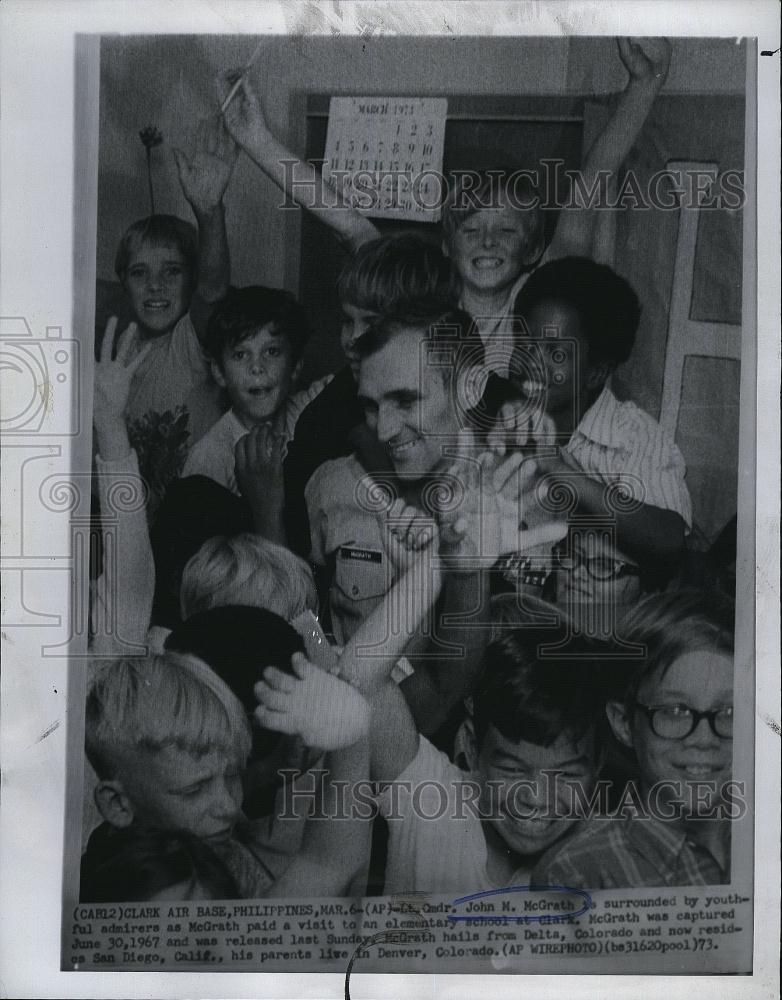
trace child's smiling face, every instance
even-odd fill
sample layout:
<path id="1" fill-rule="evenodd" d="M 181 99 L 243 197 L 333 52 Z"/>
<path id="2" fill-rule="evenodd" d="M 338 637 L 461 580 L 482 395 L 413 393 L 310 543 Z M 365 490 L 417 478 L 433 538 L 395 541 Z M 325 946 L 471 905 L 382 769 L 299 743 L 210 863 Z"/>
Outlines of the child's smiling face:
<path id="1" fill-rule="evenodd" d="M 218 384 L 227 390 L 235 412 L 245 426 L 252 427 L 265 422 L 273 417 L 289 394 L 291 385 L 299 366 L 294 360 L 290 343 L 287 337 L 273 332 L 271 325 L 267 324 L 223 351 L 222 365 L 212 362 L 213 375 Z"/>
<path id="2" fill-rule="evenodd" d="M 467 217 L 456 230 L 449 242 L 448 252 L 467 292 L 478 296 L 508 291 L 524 269 L 533 263 L 539 249 L 534 244 L 534 221 L 531 213 L 505 206 L 505 207 L 479 209 Z"/>
<path id="3" fill-rule="evenodd" d="M 482 793 L 486 812 L 496 803 L 499 816 L 490 822 L 507 846 L 522 856 L 539 854 L 561 838 L 577 821 L 572 808 L 575 797 L 575 784 L 589 797 L 598 775 L 594 734 L 590 731 L 578 740 L 563 732 L 550 746 L 542 746 L 522 740 L 514 741 L 503 736 L 491 725 L 480 749 L 478 765 L 484 787 Z M 490 782 L 496 790 L 496 799 L 491 803 L 487 786 Z"/>
<path id="4" fill-rule="evenodd" d="M 663 738 L 656 734 L 643 710 L 635 709 L 631 717 L 626 741 L 634 748 L 639 763 L 642 785 L 646 791 L 658 782 L 672 782 L 680 788 L 688 806 L 692 797 L 687 795 L 687 786 L 697 782 L 714 782 L 718 794 L 721 786 L 731 778 L 732 756 L 732 739 L 718 736 L 707 719 L 702 717 L 691 734 L 680 739 Z M 724 651 L 703 649 L 681 655 L 665 672 L 661 667 L 641 683 L 636 700 L 639 704 L 650 707 L 667 706 L 685 706 L 698 712 L 704 712 L 733 707 L 733 659 Z"/>
<path id="5" fill-rule="evenodd" d="M 142 243 L 132 254 L 123 276 L 123 284 L 131 302 L 137 320 L 147 333 L 158 335 L 170 331 L 188 309 L 193 292 L 193 276 L 180 250 L 174 244 L 161 246 Z"/>

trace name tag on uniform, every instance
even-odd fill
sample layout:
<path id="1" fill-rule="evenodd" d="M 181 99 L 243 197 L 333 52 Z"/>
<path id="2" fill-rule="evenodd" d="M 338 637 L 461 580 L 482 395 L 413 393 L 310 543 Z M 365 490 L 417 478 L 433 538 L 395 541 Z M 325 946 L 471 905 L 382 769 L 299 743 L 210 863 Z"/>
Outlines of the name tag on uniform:
<path id="1" fill-rule="evenodd" d="M 383 556 L 381 551 L 362 548 L 354 548 L 342 546 L 339 550 L 339 559 L 363 562 L 382 563 Z"/>

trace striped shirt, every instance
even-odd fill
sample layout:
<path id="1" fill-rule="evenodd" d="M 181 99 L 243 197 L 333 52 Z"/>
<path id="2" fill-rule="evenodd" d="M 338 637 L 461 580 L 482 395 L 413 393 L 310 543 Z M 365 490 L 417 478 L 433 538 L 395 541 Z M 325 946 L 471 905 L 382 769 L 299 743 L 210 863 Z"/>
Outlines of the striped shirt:
<path id="1" fill-rule="evenodd" d="M 686 468 L 681 452 L 652 417 L 631 401 L 620 402 L 606 385 L 596 401 L 585 413 L 565 449 L 589 476 L 607 484 L 620 483 L 630 496 L 648 505 L 676 512 L 681 516 L 689 531 L 692 521 L 691 499 L 685 483 Z"/>
<path id="2" fill-rule="evenodd" d="M 707 849 L 690 838 L 680 827 L 653 817 L 631 816 L 589 820 L 562 848 L 540 864 L 533 874 L 533 882 L 540 884 L 553 884 L 586 889 L 603 889 L 689 885 L 715 885 L 729 883 L 730 877 Z"/>

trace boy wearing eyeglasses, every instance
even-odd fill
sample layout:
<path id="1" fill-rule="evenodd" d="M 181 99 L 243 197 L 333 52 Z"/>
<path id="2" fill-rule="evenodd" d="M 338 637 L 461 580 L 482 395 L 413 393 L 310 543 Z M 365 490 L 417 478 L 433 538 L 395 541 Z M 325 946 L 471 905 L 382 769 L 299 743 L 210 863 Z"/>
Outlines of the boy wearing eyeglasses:
<path id="1" fill-rule="evenodd" d="M 611 729 L 619 743 L 633 752 L 637 777 L 626 788 L 620 805 L 609 820 L 590 819 L 555 856 L 533 873 L 533 882 L 593 889 L 723 884 L 730 881 L 730 820 L 741 816 L 740 785 L 732 780 L 733 690 L 733 607 L 722 595 L 684 591 L 653 595 L 640 602 L 623 621 L 623 636 L 646 647 L 643 659 L 625 662 L 616 677 L 623 678 L 605 709 Z"/>
<path id="2" fill-rule="evenodd" d="M 614 634 L 617 621 L 625 611 L 639 600 L 642 590 L 641 568 L 634 561 L 617 549 L 610 526 L 586 525 L 580 527 L 571 527 L 567 537 L 555 545 L 551 553 L 555 578 L 554 601 L 580 633 L 608 638 Z"/>

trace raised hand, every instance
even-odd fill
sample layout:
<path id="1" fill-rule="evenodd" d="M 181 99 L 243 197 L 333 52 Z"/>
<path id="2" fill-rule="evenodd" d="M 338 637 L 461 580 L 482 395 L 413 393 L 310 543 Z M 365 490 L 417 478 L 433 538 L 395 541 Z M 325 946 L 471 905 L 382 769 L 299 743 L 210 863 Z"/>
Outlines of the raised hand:
<path id="1" fill-rule="evenodd" d="M 632 38 L 618 37 L 617 42 L 620 57 L 632 80 L 655 82 L 656 86 L 661 87 L 668 75 L 671 57 L 671 45 L 667 38 L 660 37 Z"/>
<path id="2" fill-rule="evenodd" d="M 240 146 L 252 149 L 268 128 L 259 97 L 246 75 L 242 79 L 238 89 L 222 114 L 226 129 Z M 220 101 L 224 102 L 243 70 L 234 69 L 219 74 L 216 81 Z"/>
<path id="3" fill-rule="evenodd" d="M 538 474 L 537 462 L 517 452 L 504 460 L 489 452 L 484 452 L 474 461 L 458 460 L 448 472 L 461 484 L 461 502 L 450 507 L 438 517 L 441 540 L 440 551 L 451 572 L 469 572 L 474 569 L 476 558 L 483 563 L 492 563 L 502 555 L 555 541 L 563 536 L 563 523 L 550 521 L 528 529 L 524 523 L 524 512 L 532 500 L 532 488 Z"/>
<path id="4" fill-rule="evenodd" d="M 421 512 L 418 508 L 406 504 L 404 500 L 396 499 L 386 513 L 386 525 L 387 529 L 386 548 L 397 577 L 401 576 L 423 561 L 425 550 L 437 551 L 437 526 L 434 518 Z"/>
<path id="5" fill-rule="evenodd" d="M 487 442 L 489 449 L 501 458 L 507 451 L 518 448 L 537 453 L 543 448 L 553 445 L 556 439 L 556 429 L 553 419 L 541 409 L 531 410 L 529 402 L 526 398 L 507 402 L 499 410 L 494 425 L 488 435 Z"/>
<path id="6" fill-rule="evenodd" d="M 315 666 L 303 654 L 295 653 L 290 661 L 296 676 L 290 675 L 274 667 L 267 667 L 260 682 L 254 686 L 259 705 L 255 712 L 258 722 L 267 729 L 299 736 L 308 747 L 325 751 L 338 750 L 352 745 L 367 734 L 370 715 L 369 705 L 362 695 L 351 685 Z"/>
<path id="7" fill-rule="evenodd" d="M 132 321 L 118 339 L 116 353 L 112 358 L 118 318 L 112 315 L 107 323 L 101 344 L 99 361 L 95 364 L 94 379 L 95 391 L 94 410 L 106 414 L 124 416 L 133 377 L 151 348 L 152 344 L 141 345 L 138 325 Z"/>
<path id="8" fill-rule="evenodd" d="M 173 150 L 183 192 L 197 216 L 207 215 L 220 205 L 232 175 L 238 152 L 238 147 L 226 129 L 220 116 L 214 115 L 200 121 L 198 126 L 195 153 L 189 159 L 181 149 Z"/>
<path id="9" fill-rule="evenodd" d="M 112 358 L 117 322 L 117 317 L 111 317 L 107 323 L 101 345 L 99 361 L 95 364 L 93 418 L 99 440 L 99 451 L 103 459 L 108 460 L 116 456 L 107 454 L 108 446 L 118 444 L 120 440 L 127 440 L 124 422 L 124 416 L 134 375 L 151 348 L 152 344 L 140 345 L 137 323 L 131 323 L 121 335 L 117 344 L 116 356 Z M 126 444 L 122 452 L 128 451 Z"/>
<path id="10" fill-rule="evenodd" d="M 284 531 L 282 527 L 282 514 L 284 503 L 283 458 L 283 438 L 274 431 L 272 424 L 263 424 L 254 428 L 237 442 L 235 449 L 235 474 L 240 491 L 252 509 L 256 531 L 273 540 L 284 542 Z"/>

